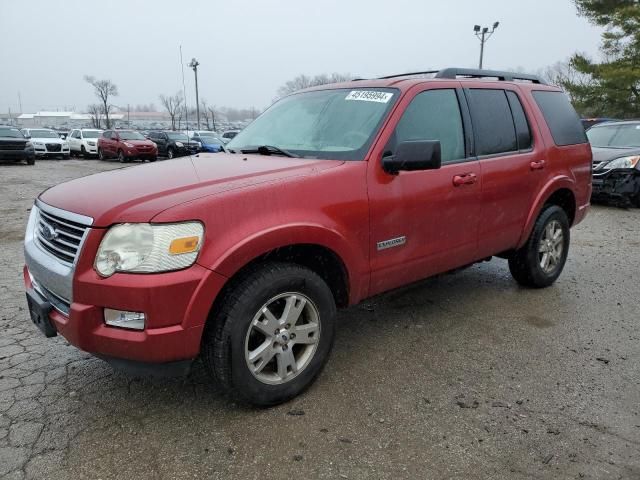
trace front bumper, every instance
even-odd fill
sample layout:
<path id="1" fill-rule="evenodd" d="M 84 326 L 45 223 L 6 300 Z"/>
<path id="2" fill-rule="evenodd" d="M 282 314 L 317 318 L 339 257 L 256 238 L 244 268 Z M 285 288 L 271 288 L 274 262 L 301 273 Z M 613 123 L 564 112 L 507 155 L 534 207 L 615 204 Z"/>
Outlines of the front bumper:
<path id="1" fill-rule="evenodd" d="M 158 154 L 157 149 L 144 150 L 140 150 L 134 148 L 130 149 L 124 150 L 124 154 L 127 159 L 152 159 L 157 158 Z"/>
<path id="2" fill-rule="evenodd" d="M 49 318 L 56 331 L 78 348 L 113 362 L 117 359 L 130 362 L 163 363 L 194 359 L 199 354 L 202 333 L 213 302 L 227 279 L 197 264 L 183 270 L 156 274 L 126 274 L 118 273 L 108 278 L 102 278 L 93 270 L 93 259 L 106 230 L 98 228 L 89 228 L 76 263 L 62 274 L 71 275 L 72 288 L 63 293 L 46 274 L 56 267 L 57 259 L 48 255 L 39 248 L 36 242 L 25 242 L 25 255 L 29 260 L 23 271 L 25 288 L 36 290 L 55 307 L 49 312 Z M 106 325 L 104 318 L 104 308 L 141 312 L 146 315 L 145 330 L 133 330 Z M 55 308 L 56 296 L 66 304 L 63 308 Z M 56 290 L 56 295 L 52 297 L 52 290 Z"/>
<path id="3" fill-rule="evenodd" d="M 34 158 L 35 154 L 33 148 L 28 149 L 20 150 L 0 150 L 0 160 L 23 160 L 30 159 Z"/>
<path id="4" fill-rule="evenodd" d="M 592 180 L 592 199 L 618 199 L 625 200 L 640 196 L 640 170 L 634 169 L 616 169 L 601 173 L 594 172 Z"/>

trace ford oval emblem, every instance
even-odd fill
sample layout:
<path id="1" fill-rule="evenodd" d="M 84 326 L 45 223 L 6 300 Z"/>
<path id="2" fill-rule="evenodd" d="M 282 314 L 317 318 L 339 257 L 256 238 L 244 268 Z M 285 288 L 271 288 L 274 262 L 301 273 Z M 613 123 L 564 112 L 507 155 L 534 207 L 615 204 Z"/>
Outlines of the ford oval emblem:
<path id="1" fill-rule="evenodd" d="M 58 234 L 53 228 L 48 225 L 44 224 L 42 228 L 42 235 L 45 240 L 50 241 L 51 241 L 57 238 Z"/>

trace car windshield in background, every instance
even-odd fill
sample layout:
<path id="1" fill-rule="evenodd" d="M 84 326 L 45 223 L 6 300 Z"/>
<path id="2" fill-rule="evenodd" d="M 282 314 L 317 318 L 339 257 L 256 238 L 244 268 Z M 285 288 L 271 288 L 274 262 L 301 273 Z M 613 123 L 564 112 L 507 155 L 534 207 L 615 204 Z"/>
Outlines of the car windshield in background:
<path id="1" fill-rule="evenodd" d="M 18 129 L 10 128 L 0 128 L 0 137 L 5 138 L 24 138 L 23 134 Z"/>
<path id="2" fill-rule="evenodd" d="M 203 141 L 213 143 L 223 143 L 221 139 L 214 135 L 206 134 L 199 134 L 199 136 Z"/>
<path id="3" fill-rule="evenodd" d="M 30 130 L 29 133 L 32 138 L 51 138 L 60 139 L 59 135 L 55 132 L 47 130 Z"/>
<path id="4" fill-rule="evenodd" d="M 325 159 L 348 160 L 363 160 L 386 114 L 396 100 L 398 90 L 387 88 L 373 89 L 363 88 L 361 89 L 335 89 L 315 91 L 296 94 L 286 97 L 275 104 L 237 135 L 227 144 L 227 148 L 232 151 L 254 150 L 261 146 L 275 147 L 297 156 Z"/>
<path id="5" fill-rule="evenodd" d="M 82 134 L 84 138 L 97 138 L 101 136 L 102 134 L 102 132 L 96 130 L 94 131 L 88 131 L 84 130 Z"/>
<path id="6" fill-rule="evenodd" d="M 187 135 L 185 134 L 178 133 L 172 132 L 168 132 L 167 135 L 169 139 L 176 141 L 186 142 L 189 140 Z"/>
<path id="7" fill-rule="evenodd" d="M 118 132 L 120 139 L 125 140 L 147 140 L 144 136 L 137 132 L 131 131 L 122 131 Z"/>
<path id="8" fill-rule="evenodd" d="M 615 124 L 603 126 L 596 126 L 587 131 L 587 136 L 592 146 L 596 147 L 611 148 L 640 147 L 640 122 L 629 124 Z"/>

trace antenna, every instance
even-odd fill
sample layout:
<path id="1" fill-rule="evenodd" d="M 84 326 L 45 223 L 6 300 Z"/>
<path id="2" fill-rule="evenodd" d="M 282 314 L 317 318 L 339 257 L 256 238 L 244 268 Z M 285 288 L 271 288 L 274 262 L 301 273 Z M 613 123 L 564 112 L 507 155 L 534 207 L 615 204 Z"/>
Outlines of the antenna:
<path id="1" fill-rule="evenodd" d="M 182 76 L 183 90 L 184 105 L 186 130 L 188 131 L 188 112 L 185 81 L 184 69 L 184 65 L 182 53 L 182 48 L 180 44 L 179 48 L 180 52 L 180 60 Z"/>

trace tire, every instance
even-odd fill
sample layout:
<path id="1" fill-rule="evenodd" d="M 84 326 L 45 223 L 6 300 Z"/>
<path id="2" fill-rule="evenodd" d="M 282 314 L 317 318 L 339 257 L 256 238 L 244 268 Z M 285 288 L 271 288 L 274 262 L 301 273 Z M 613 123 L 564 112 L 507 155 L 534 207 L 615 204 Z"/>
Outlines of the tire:
<path id="1" fill-rule="evenodd" d="M 126 160 L 124 156 L 124 154 L 122 150 L 118 150 L 117 154 L 117 158 L 120 163 L 124 163 Z"/>
<path id="2" fill-rule="evenodd" d="M 157 157 L 150 157 L 148 161 L 151 162 L 155 162 L 157 159 Z"/>
<path id="3" fill-rule="evenodd" d="M 35 165 L 35 157 L 30 157 L 32 158 L 27 158 L 26 163 L 28 164 L 26 165 L 31 165 L 31 166 Z"/>
<path id="4" fill-rule="evenodd" d="M 101 148 L 98 148 L 98 158 L 100 161 L 104 161 L 105 159 L 103 151 Z"/>
<path id="5" fill-rule="evenodd" d="M 71 157 L 71 155 L 69 154 L 65 154 L 67 155 L 63 155 L 63 159 L 65 160 L 69 160 Z"/>
<path id="6" fill-rule="evenodd" d="M 167 158 L 169 159 L 173 159 L 175 155 L 174 156 L 174 152 L 173 148 L 168 148 L 167 151 Z"/>
<path id="7" fill-rule="evenodd" d="M 570 241 L 570 227 L 568 218 L 565 211 L 561 207 L 554 205 L 549 205 L 544 208 L 535 223 L 529 238 L 524 246 L 509 257 L 509 269 L 514 279 L 523 286 L 534 288 L 543 288 L 552 285 L 560 275 L 566 262 Z"/>
<path id="8" fill-rule="evenodd" d="M 285 402 L 298 395 L 311 385 L 326 363 L 334 341 L 336 305 L 332 294 L 326 283 L 315 272 L 295 264 L 274 262 L 261 265 L 235 280 L 226 291 L 208 324 L 203 337 L 202 359 L 210 373 L 232 397 L 256 406 L 270 406 Z M 289 317 L 294 324 L 286 323 L 283 307 L 288 304 L 301 313 Z M 259 350 L 263 345 L 267 345 L 263 355 L 258 355 L 252 360 L 255 373 L 250 368 L 250 353 Z M 270 325 L 263 323 L 267 317 L 263 312 L 266 307 L 271 313 Z M 261 331 L 278 327 L 268 336 Z M 303 334 L 307 342 L 300 342 Z"/>
<path id="9" fill-rule="evenodd" d="M 82 157 L 86 159 L 87 157 L 87 153 L 85 148 L 83 144 L 81 147 L 81 152 L 80 152 L 82 156 Z"/>

